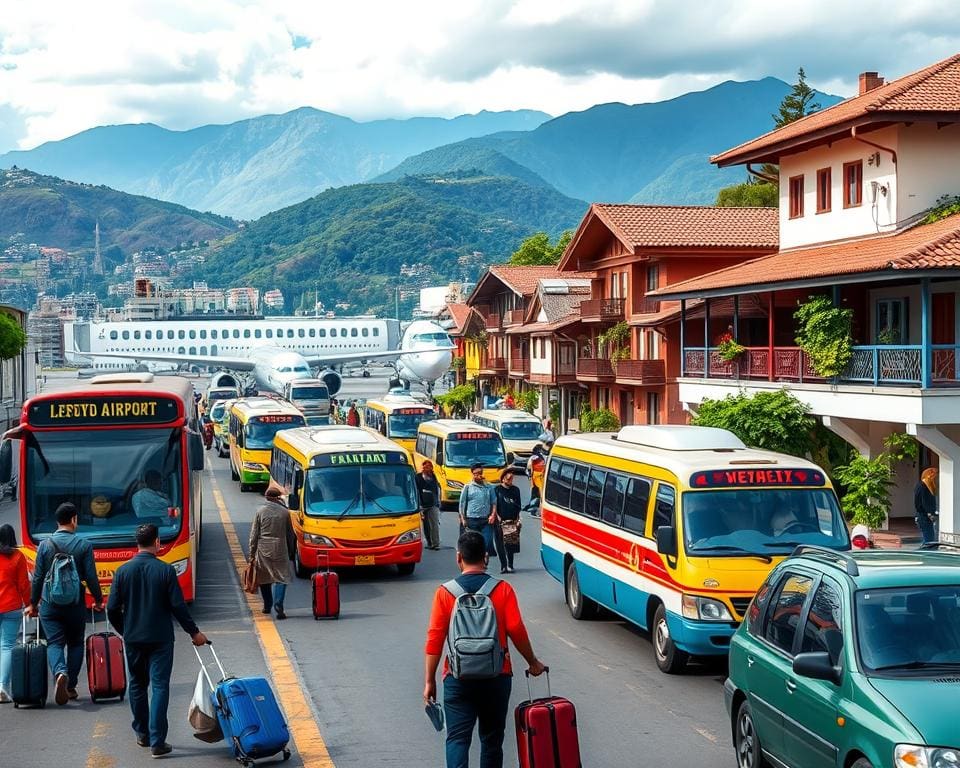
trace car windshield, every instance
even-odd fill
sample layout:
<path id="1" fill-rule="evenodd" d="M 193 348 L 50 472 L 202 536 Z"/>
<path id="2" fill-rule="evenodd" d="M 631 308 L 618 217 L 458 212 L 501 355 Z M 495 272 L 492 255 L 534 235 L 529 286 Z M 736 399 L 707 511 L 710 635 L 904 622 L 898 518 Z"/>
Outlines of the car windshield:
<path id="1" fill-rule="evenodd" d="M 300 386 L 293 388 L 291 395 L 293 400 L 318 400 L 329 399 L 329 393 L 326 386 Z"/>
<path id="2" fill-rule="evenodd" d="M 841 549 L 849 548 L 849 538 L 834 494 L 830 489 L 778 488 L 774 489 L 737 489 L 687 492 L 683 494 L 683 521 L 686 550 L 689 555 L 724 554 L 734 556 L 743 551 L 768 555 L 787 554 L 801 543 Z"/>
<path id="3" fill-rule="evenodd" d="M 543 432 L 543 428 L 538 422 L 528 421 L 516 421 L 512 422 L 502 422 L 500 432 L 503 439 L 514 440 L 527 440 L 532 441 L 537 440 L 538 436 Z"/>
<path id="4" fill-rule="evenodd" d="M 375 516 L 409 514 L 418 509 L 413 468 L 407 465 L 375 467 L 327 467 L 311 469 L 306 473 L 305 511 L 308 515 L 317 517 L 330 516 Z"/>
<path id="5" fill-rule="evenodd" d="M 447 439 L 446 444 L 446 467 L 469 467 L 473 464 L 478 462 L 487 467 L 502 467 L 506 464 L 506 460 L 502 440 L 496 435 L 485 436 L 480 439 Z"/>
<path id="6" fill-rule="evenodd" d="M 28 533 L 35 542 L 56 531 L 55 509 L 63 502 L 74 503 L 78 510 L 78 535 L 93 540 L 97 546 L 135 546 L 135 529 L 143 522 L 156 523 L 163 541 L 171 541 L 179 533 L 182 521 L 182 431 L 178 429 L 112 429 L 30 433 L 26 441 L 26 481 L 22 484 Z"/>
<path id="7" fill-rule="evenodd" d="M 421 413 L 411 414 L 393 414 L 389 416 L 389 426 L 388 437 L 395 438 L 415 438 L 419 424 L 437 419 L 437 414 L 431 411 L 425 411 Z"/>
<path id="8" fill-rule="evenodd" d="M 855 594 L 855 607 L 857 622 L 857 641 L 862 661 L 868 672 L 901 673 L 918 676 L 942 673 L 944 667 L 960 671 L 960 584 L 942 586 L 918 586 L 861 590 Z"/>
<path id="9" fill-rule="evenodd" d="M 305 422 L 304 417 L 300 415 L 283 416 L 284 421 L 278 423 L 272 422 L 261 422 L 258 417 L 251 418 L 245 429 L 245 448 L 252 450 L 268 450 L 272 448 L 273 439 L 277 432 L 287 429 L 304 426 Z M 281 418 L 279 417 L 264 417 L 268 418 Z"/>

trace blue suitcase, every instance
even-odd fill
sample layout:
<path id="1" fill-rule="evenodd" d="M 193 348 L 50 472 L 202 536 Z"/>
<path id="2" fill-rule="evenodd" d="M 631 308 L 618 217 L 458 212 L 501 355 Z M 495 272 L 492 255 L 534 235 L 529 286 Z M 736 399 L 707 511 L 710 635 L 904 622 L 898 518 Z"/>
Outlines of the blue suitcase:
<path id="1" fill-rule="evenodd" d="M 288 727 L 274 693 L 265 678 L 242 678 L 228 677 L 211 646 L 211 651 L 221 672 L 222 680 L 213 687 L 211 698 L 225 741 L 231 746 L 235 758 L 242 766 L 252 766 L 254 761 L 281 753 L 284 761 L 290 759 L 291 753 L 287 747 L 290 737 Z"/>

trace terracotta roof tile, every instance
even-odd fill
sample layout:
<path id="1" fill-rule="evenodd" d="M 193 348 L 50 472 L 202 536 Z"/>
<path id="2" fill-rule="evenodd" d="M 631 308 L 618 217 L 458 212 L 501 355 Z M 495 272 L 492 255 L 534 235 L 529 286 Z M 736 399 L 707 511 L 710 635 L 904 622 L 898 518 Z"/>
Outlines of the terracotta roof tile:
<path id="1" fill-rule="evenodd" d="M 712 157 L 710 161 L 722 166 L 746 162 L 762 151 L 776 152 L 778 145 L 799 139 L 807 134 L 847 124 L 897 118 L 897 113 L 910 112 L 960 112 L 960 53 L 930 66 L 805 117 Z"/>
<path id="2" fill-rule="evenodd" d="M 593 213 L 609 227 L 618 237 L 635 248 L 674 247 L 771 249 L 779 245 L 779 213 L 777 208 L 694 206 L 671 206 L 594 203 L 586 215 Z"/>
<path id="3" fill-rule="evenodd" d="M 458 333 L 463 330 L 469 318 L 470 313 L 474 311 L 471 307 L 466 304 L 448 302 L 446 306 L 454 323 L 454 331 Z"/>
<path id="4" fill-rule="evenodd" d="M 516 292 L 524 296 L 530 296 L 536 292 L 538 280 L 542 278 L 559 277 L 560 274 L 555 266 L 526 266 L 494 265 L 489 268 L 490 273 Z"/>
<path id="5" fill-rule="evenodd" d="M 786 250 L 669 286 L 653 294 L 661 296 L 675 296 L 740 287 L 764 285 L 886 270 L 897 271 L 951 268 L 960 268 L 960 213 L 934 223 L 916 226 L 894 233 L 838 243 Z"/>

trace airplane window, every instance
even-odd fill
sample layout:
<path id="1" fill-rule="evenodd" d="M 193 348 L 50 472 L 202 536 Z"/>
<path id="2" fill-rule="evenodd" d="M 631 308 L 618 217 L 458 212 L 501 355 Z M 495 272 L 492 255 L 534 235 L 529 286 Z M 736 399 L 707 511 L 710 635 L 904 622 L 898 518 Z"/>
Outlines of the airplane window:
<path id="1" fill-rule="evenodd" d="M 356 328 L 352 328 L 351 331 L 351 337 L 357 337 L 358 335 L 358 329 Z"/>
<path id="2" fill-rule="evenodd" d="M 337 329 L 335 328 L 331 328 L 330 331 L 330 336 L 332 337 L 336 337 L 337 335 Z"/>
<path id="3" fill-rule="evenodd" d="M 344 338 L 347 337 L 347 329 L 345 328 L 341 328 L 340 331 L 340 336 Z"/>
<path id="4" fill-rule="evenodd" d="M 188 331 L 188 334 L 190 339 L 195 339 L 196 337 L 196 331 L 192 329 Z"/>
<path id="5" fill-rule="evenodd" d="M 118 338 L 118 331 L 114 330 L 110 332 L 110 339 L 113 340 L 117 340 Z"/>
<path id="6" fill-rule="evenodd" d="M 240 338 L 240 334 L 239 329 L 234 329 L 232 333 L 234 339 L 236 339 Z"/>
<path id="7" fill-rule="evenodd" d="M 372 329 L 373 331 L 373 335 L 374 337 L 378 337 L 379 335 L 379 328 L 376 327 Z"/>
<path id="8" fill-rule="evenodd" d="M 202 355 L 206 355 L 207 353 L 207 348 L 205 345 L 200 347 L 200 354 Z"/>
<path id="9" fill-rule="evenodd" d="M 206 329 L 202 329 L 199 331 L 200 339 L 205 339 L 207 338 L 207 334 Z"/>
<path id="10" fill-rule="evenodd" d="M 251 338 L 250 337 L 250 329 L 244 329 L 243 333 L 243 337 L 247 339 Z"/>
<path id="11" fill-rule="evenodd" d="M 301 329 L 298 329 L 298 335 L 301 339 L 302 338 L 305 336 L 305 331 L 303 328 L 299 328 Z"/>
<path id="12" fill-rule="evenodd" d="M 174 339 L 174 333 L 172 330 L 168 330 L 167 333 L 167 339 L 171 340 Z"/>
<path id="13" fill-rule="evenodd" d="M 287 366 L 283 366 L 279 368 L 278 367 L 278 371 L 282 373 L 291 372 L 291 368 Z"/>
<path id="14" fill-rule="evenodd" d="M 182 340 L 183 339 L 185 338 L 185 331 L 183 330 L 179 330 L 178 333 L 178 338 Z"/>
<path id="15" fill-rule="evenodd" d="M 363 337 L 367 337 L 369 333 L 369 329 L 365 327 L 362 330 L 362 335 Z"/>
<path id="16" fill-rule="evenodd" d="M 288 338 L 292 338 L 294 337 L 294 333 L 293 329 L 289 328 L 288 328 L 286 333 L 287 337 Z"/>
<path id="17" fill-rule="evenodd" d="M 326 337 L 326 330 L 322 328 L 318 330 L 318 335 L 321 339 L 322 338 Z"/>
<path id="18" fill-rule="evenodd" d="M 139 340 L 141 337 L 141 331 L 137 330 L 133 332 L 133 335 L 134 339 Z"/>
<path id="19" fill-rule="evenodd" d="M 189 349 L 189 354 L 192 355 L 196 355 L 196 348 L 192 346 Z"/>
<path id="20" fill-rule="evenodd" d="M 122 333 L 122 338 L 125 340 L 129 340 L 130 336 L 130 335 L 129 331 L 125 330 Z"/>
<path id="21" fill-rule="evenodd" d="M 310 338 L 314 338 L 316 334 L 316 329 L 310 327 L 309 332 L 309 336 Z"/>
<path id="22" fill-rule="evenodd" d="M 212 329 L 210 333 L 211 337 L 211 339 L 215 339 L 214 340 L 218 338 L 218 332 L 216 329 Z"/>
<path id="23" fill-rule="evenodd" d="M 151 340 L 152 338 L 152 333 L 150 330 L 146 330 L 144 334 L 146 340 Z"/>
<path id="24" fill-rule="evenodd" d="M 178 347 L 178 354 L 182 355 L 185 354 L 186 354 L 186 352 L 185 348 L 181 346 L 182 347 Z"/>
<path id="25" fill-rule="evenodd" d="M 307 373 L 309 373 L 309 367 L 307 366 L 297 366 L 292 369 L 296 372 Z"/>

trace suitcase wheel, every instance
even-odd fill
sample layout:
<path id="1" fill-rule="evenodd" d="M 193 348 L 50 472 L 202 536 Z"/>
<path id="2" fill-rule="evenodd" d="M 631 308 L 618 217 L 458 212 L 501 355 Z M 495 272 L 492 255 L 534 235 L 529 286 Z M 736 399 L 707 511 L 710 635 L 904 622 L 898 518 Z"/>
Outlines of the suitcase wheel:
<path id="1" fill-rule="evenodd" d="M 284 749 L 282 754 L 283 756 L 283 761 L 286 761 L 290 759 L 291 755 L 291 751 L 288 749 Z"/>
<path id="2" fill-rule="evenodd" d="M 19 709 L 20 706 L 18 702 L 14 702 L 14 707 L 15 709 Z"/>

